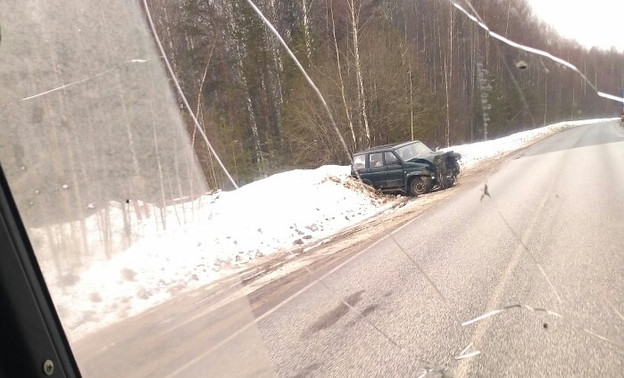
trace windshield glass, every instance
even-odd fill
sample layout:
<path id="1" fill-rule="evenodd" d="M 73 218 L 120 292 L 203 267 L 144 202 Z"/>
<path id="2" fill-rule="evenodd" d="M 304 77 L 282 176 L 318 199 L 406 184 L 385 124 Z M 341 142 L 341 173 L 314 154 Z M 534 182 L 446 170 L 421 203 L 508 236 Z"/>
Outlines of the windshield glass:
<path id="1" fill-rule="evenodd" d="M 425 156 L 431 153 L 433 151 L 420 141 L 416 141 L 411 143 L 396 150 L 398 155 L 400 156 L 403 161 L 408 161 L 415 158 Z"/>
<path id="2" fill-rule="evenodd" d="M 423 377 L 621 375 L 624 350 L 624 238 L 620 237 L 624 221 L 624 120 L 624 48 L 620 33 L 624 2 L 568 2 L 533 0 L 375 0 L 277 1 L 267 0 L 13 1 L 0 1 L 0 160 L 83 377 L 376 376 Z M 394 157 L 407 161 L 433 153 L 429 146 L 446 153 L 440 165 L 395 164 Z M 565 21 L 600 45 L 587 44 L 554 25 Z M 390 148 L 407 141 L 411 143 L 388 154 Z"/>

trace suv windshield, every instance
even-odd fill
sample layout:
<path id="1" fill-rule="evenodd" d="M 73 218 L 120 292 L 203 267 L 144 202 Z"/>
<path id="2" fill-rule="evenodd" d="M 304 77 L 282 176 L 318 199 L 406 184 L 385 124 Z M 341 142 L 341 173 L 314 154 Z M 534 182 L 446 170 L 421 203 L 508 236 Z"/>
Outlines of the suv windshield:
<path id="1" fill-rule="evenodd" d="M 419 141 L 415 141 L 415 142 L 397 149 L 397 152 L 403 161 L 408 161 L 415 158 L 425 156 L 433 151 L 423 143 Z"/>

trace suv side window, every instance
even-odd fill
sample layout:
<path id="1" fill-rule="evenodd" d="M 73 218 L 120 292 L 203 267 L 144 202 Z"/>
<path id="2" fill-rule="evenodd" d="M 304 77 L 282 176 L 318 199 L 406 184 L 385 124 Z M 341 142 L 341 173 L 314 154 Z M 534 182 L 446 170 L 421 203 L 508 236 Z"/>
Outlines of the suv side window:
<path id="1" fill-rule="evenodd" d="M 371 153 L 369 156 L 369 168 L 383 167 L 382 153 L 380 152 L 378 153 Z"/>
<path id="2" fill-rule="evenodd" d="M 365 167 L 365 155 L 355 155 L 353 158 L 353 166 L 355 170 L 363 170 Z"/>
<path id="3" fill-rule="evenodd" d="M 386 152 L 384 153 L 385 165 L 395 165 L 399 164 L 399 161 L 395 154 L 392 152 Z"/>

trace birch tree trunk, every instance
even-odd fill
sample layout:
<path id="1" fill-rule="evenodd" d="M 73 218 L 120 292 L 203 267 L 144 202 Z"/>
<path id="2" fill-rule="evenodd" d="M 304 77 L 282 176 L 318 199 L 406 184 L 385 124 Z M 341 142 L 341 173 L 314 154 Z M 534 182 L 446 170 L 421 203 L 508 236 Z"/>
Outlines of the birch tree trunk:
<path id="1" fill-rule="evenodd" d="M 453 32 L 454 26 L 453 11 L 453 7 L 449 6 L 449 37 L 448 66 L 445 58 L 444 65 L 445 91 L 446 103 L 446 119 L 447 123 L 446 132 L 446 147 L 450 146 L 450 126 L 451 121 L 450 117 L 451 113 L 451 97 L 450 92 L 452 88 L 453 60 Z"/>
<path id="2" fill-rule="evenodd" d="M 414 114 L 413 91 L 413 83 L 412 70 L 411 57 L 409 54 L 409 50 L 407 46 L 405 48 L 405 55 L 407 55 L 408 78 L 409 82 L 409 97 L 410 119 L 410 139 L 413 140 L 415 139 L 414 130 Z M 408 39 L 407 30 L 407 23 L 404 23 L 404 40 L 407 44 Z"/>
<path id="3" fill-rule="evenodd" d="M 311 38 L 310 27 L 309 22 L 308 7 L 305 0 L 301 0 L 302 10 L 302 19 L 303 25 L 304 41 L 306 49 L 306 55 L 308 64 L 311 64 Z"/>
<path id="4" fill-rule="evenodd" d="M 348 102 L 346 98 L 345 88 L 341 65 L 340 54 L 337 41 L 335 21 L 334 17 L 333 8 L 333 0 L 330 4 L 330 12 L 332 24 L 332 29 L 336 59 L 338 73 L 341 92 L 341 96 L 349 128 L 353 143 L 354 148 L 357 148 L 357 140 L 349 108 Z"/>
<path id="5" fill-rule="evenodd" d="M 366 99 L 360 60 L 358 36 L 359 12 L 355 8 L 355 0 L 348 0 L 348 3 L 350 14 L 351 27 L 353 42 L 354 59 L 358 91 L 358 101 L 360 113 L 366 137 L 366 147 L 370 146 L 371 136 L 366 108 Z"/>
<path id="6" fill-rule="evenodd" d="M 283 76 L 284 70 L 281 52 L 281 47 L 272 34 L 266 29 L 267 40 L 270 45 L 271 54 L 275 70 L 276 86 L 271 86 L 275 89 L 273 95 L 277 103 L 276 110 L 276 127 L 281 143 L 283 140 L 282 113 L 284 106 Z M 269 3 L 270 7 L 270 15 L 272 23 L 278 28 L 278 21 L 277 12 L 275 6 L 275 0 L 271 0 Z"/>
<path id="7" fill-rule="evenodd" d="M 450 75 L 448 72 L 447 58 L 445 57 L 443 60 L 444 82 L 445 88 L 446 114 L 446 132 L 445 130 L 446 147 L 450 147 L 450 92 L 449 87 L 450 79 Z"/>

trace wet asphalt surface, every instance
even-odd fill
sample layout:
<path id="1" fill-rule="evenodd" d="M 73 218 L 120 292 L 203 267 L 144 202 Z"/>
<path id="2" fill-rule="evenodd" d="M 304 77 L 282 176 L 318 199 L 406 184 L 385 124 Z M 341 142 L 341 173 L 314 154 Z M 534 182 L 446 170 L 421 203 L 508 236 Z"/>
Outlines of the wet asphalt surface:
<path id="1" fill-rule="evenodd" d="M 190 314 L 188 322 L 168 325 L 166 348 L 177 351 L 159 370 L 149 370 L 149 359 L 130 375 L 131 369 L 121 370 L 115 374 L 143 376 L 207 376 L 360 377 L 377 376 L 420 377 L 428 367 L 427 376 L 478 377 L 519 376 L 528 377 L 577 376 L 591 377 L 624 376 L 624 190 L 624 128 L 615 122 L 573 128 L 555 135 L 509 157 L 478 184 L 463 188 L 450 198 L 323 274 L 321 282 L 313 280 L 283 301 L 282 297 L 258 318 L 244 298 L 212 314 Z M 158 325 L 147 330 L 142 345 L 157 341 Z M 504 310 L 479 321 L 480 316 L 499 310 Z M 91 375 L 103 372 L 93 365 Z M 489 196 L 483 194 L 486 182 Z"/>

